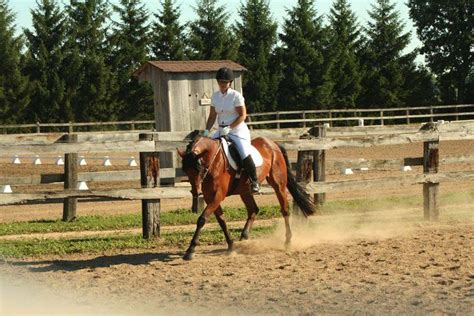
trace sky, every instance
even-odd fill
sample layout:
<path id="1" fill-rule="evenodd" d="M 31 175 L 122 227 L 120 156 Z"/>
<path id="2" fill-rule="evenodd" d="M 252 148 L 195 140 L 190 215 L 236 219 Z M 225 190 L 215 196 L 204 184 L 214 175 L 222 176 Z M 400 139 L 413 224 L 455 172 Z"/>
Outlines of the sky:
<path id="1" fill-rule="evenodd" d="M 36 8 L 36 0 L 9 0 L 9 6 L 16 15 L 17 34 L 21 32 L 22 28 L 27 28 L 31 27 L 31 17 L 30 10 Z M 416 35 L 413 23 L 409 17 L 408 8 L 406 5 L 406 0 L 391 0 L 396 6 L 396 10 L 399 12 L 401 21 L 405 24 L 405 32 L 411 31 L 411 42 L 407 49 L 406 53 L 422 45 Z M 278 23 L 280 27 L 287 16 L 286 10 L 293 8 L 296 4 L 298 0 L 269 0 L 270 9 L 273 17 Z M 375 2 L 375 0 L 349 0 L 352 9 L 361 25 L 366 25 L 370 19 L 367 12 Z M 195 7 L 196 0 L 175 0 L 181 9 L 181 22 L 193 21 L 196 17 L 193 7 Z M 231 19 L 238 19 L 238 9 L 243 0 L 220 0 L 218 4 L 225 5 L 227 10 L 231 15 Z M 315 0 L 315 9 L 319 15 L 326 15 L 329 13 L 333 0 Z M 157 13 L 161 9 L 160 0 L 140 0 L 150 13 Z M 67 0 L 57 0 L 61 5 L 70 2 Z M 117 4 L 120 0 L 109 0 L 109 2 Z"/>

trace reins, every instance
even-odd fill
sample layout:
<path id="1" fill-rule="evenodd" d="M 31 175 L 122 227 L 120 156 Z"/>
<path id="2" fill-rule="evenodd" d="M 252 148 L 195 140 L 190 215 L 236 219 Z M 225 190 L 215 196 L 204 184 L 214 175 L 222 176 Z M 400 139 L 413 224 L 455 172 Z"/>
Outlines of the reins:
<path id="1" fill-rule="evenodd" d="M 217 155 L 220 151 L 222 146 L 221 145 L 221 139 L 219 138 L 218 150 L 216 152 L 210 162 L 208 167 L 207 167 L 205 172 L 203 176 L 201 178 L 201 184 L 207 176 L 215 159 L 216 159 Z"/>

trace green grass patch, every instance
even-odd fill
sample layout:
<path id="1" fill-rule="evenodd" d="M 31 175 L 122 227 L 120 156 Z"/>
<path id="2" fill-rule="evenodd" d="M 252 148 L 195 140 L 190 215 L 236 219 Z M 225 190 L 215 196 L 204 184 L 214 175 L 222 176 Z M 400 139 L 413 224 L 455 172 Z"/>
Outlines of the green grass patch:
<path id="1" fill-rule="evenodd" d="M 19 234 L 44 233 L 57 232 L 86 231 L 92 231 L 115 230 L 137 228 L 141 228 L 141 214 L 127 214 L 125 215 L 103 216 L 79 216 L 77 220 L 72 222 L 64 222 L 60 220 L 39 220 L 24 222 L 19 222 L 0 224 L 0 236 Z M 188 209 L 179 209 L 174 211 L 161 213 L 161 225 L 168 226 L 195 224 L 199 215 L 193 213 Z M 234 221 L 245 220 L 247 217 L 247 211 L 243 208 L 225 208 L 224 210 L 226 221 Z M 275 206 L 267 206 L 261 208 L 258 217 L 260 219 L 266 219 L 281 216 L 279 207 Z M 215 217 L 211 216 L 210 222 L 216 222 Z"/>
<path id="2" fill-rule="evenodd" d="M 106 251 L 118 251 L 128 249 L 147 249 L 158 248 L 163 246 L 184 248 L 188 246 L 194 232 L 169 232 L 162 234 L 161 238 L 154 240 L 145 240 L 139 235 L 133 235 L 131 234 L 118 236 L 100 237 L 76 238 L 46 239 L 4 240 L 0 240 L 0 255 L 10 258 L 36 257 L 44 255 L 62 255 L 78 253 L 100 253 Z M 225 244 L 225 240 L 221 230 L 203 230 L 200 236 L 200 244 Z M 275 230 L 275 226 L 270 227 L 257 227 L 252 230 L 251 237 L 256 237 L 269 234 Z M 241 229 L 231 229 L 230 232 L 235 241 L 240 237 Z"/>

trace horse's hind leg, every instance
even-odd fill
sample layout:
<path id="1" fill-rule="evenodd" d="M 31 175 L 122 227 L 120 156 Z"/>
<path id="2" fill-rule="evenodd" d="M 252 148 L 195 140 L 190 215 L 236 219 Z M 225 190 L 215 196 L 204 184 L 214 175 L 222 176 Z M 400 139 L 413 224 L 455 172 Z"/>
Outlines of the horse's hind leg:
<path id="1" fill-rule="evenodd" d="M 241 198 L 243 201 L 247 209 L 248 215 L 248 217 L 245 225 L 242 231 L 241 235 L 240 240 L 247 240 L 254 221 L 257 214 L 258 214 L 259 210 L 254 198 L 250 193 L 244 193 L 246 194 L 241 194 Z"/>
<path id="2" fill-rule="evenodd" d="M 285 222 L 286 239 L 285 244 L 288 246 L 291 242 L 292 234 L 289 222 L 289 206 L 286 189 L 286 181 L 280 181 L 284 183 L 277 182 L 273 175 L 271 174 L 267 177 L 267 181 L 274 189 L 280 204 L 281 209 L 280 210 Z"/>
<path id="3" fill-rule="evenodd" d="M 226 223 L 223 217 L 223 211 L 221 207 L 220 205 L 214 214 L 220 226 L 223 231 L 226 241 L 228 245 L 228 250 L 229 252 L 233 250 L 233 241 L 228 230 Z"/>

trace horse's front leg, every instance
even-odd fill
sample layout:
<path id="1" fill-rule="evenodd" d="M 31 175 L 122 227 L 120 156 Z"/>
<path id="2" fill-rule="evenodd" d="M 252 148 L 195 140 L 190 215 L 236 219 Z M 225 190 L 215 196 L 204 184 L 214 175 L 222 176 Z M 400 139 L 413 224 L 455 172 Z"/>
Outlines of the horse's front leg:
<path id="1" fill-rule="evenodd" d="M 184 260 L 191 260 L 193 257 L 195 250 L 195 248 L 198 242 L 200 232 L 203 227 L 212 213 L 214 213 L 219 206 L 221 201 L 220 200 L 214 202 L 207 205 L 203 212 L 199 217 L 197 221 L 197 225 L 196 230 L 191 241 L 190 245 L 186 251 L 183 257 Z"/>
<path id="2" fill-rule="evenodd" d="M 223 231 L 228 247 L 228 252 L 232 252 L 233 248 L 233 241 L 229 232 L 225 221 L 223 215 L 223 211 L 220 205 L 215 212 L 215 216 L 220 226 Z"/>
<path id="3" fill-rule="evenodd" d="M 254 198 L 253 195 L 249 194 L 250 193 L 246 193 L 241 195 L 241 199 L 242 199 L 247 209 L 248 215 L 247 220 L 242 231 L 241 235 L 240 240 L 247 240 L 254 221 L 259 211 L 258 207 Z"/>

